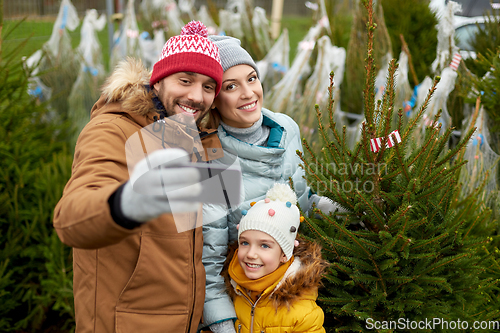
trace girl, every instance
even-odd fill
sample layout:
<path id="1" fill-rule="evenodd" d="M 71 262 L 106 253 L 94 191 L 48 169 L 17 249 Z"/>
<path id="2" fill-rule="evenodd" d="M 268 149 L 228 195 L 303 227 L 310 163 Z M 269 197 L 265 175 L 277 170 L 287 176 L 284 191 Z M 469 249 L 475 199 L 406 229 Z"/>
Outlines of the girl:
<path id="1" fill-rule="evenodd" d="M 238 229 L 238 248 L 233 255 L 228 257 L 229 264 L 228 269 L 230 284 L 229 290 L 234 302 L 237 316 L 235 327 L 238 333 L 255 332 L 273 332 L 277 333 L 288 332 L 323 332 L 324 313 L 316 303 L 317 291 L 323 273 L 328 264 L 322 259 L 319 245 L 301 240 L 299 245 L 295 239 L 301 219 L 300 213 L 296 205 L 296 195 L 286 184 L 277 184 L 268 191 L 265 199 L 253 204 L 248 211 L 243 211 L 243 216 Z"/>

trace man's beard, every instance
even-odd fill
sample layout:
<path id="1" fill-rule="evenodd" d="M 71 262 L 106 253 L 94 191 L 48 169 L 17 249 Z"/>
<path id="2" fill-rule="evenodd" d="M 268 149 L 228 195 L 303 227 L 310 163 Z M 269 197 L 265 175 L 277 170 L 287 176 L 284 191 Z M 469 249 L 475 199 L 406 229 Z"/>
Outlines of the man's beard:
<path id="1" fill-rule="evenodd" d="M 196 110 L 203 110 L 198 112 L 195 119 L 194 117 L 196 125 L 199 125 L 203 118 L 208 112 L 208 108 L 206 107 L 204 103 L 196 103 L 185 100 L 175 99 L 170 102 L 168 101 L 164 106 L 167 118 L 178 114 L 180 119 L 185 118 L 186 120 L 180 122 L 190 124 L 192 117 L 188 116 L 183 113 L 176 113 L 174 109 L 177 104 L 180 104 Z"/>

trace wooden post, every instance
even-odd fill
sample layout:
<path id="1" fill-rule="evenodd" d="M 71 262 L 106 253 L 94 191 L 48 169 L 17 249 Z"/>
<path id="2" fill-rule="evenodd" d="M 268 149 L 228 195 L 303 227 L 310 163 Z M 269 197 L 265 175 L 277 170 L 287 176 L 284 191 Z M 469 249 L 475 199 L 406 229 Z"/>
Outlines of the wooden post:
<path id="1" fill-rule="evenodd" d="M 410 72 L 412 75 L 414 86 L 417 86 L 419 83 L 413 64 L 410 52 L 408 47 L 405 41 L 403 34 L 400 34 L 401 44 L 402 42 L 402 47 L 403 51 L 407 54 L 408 58 L 409 68 L 410 68 Z"/>
<path id="2" fill-rule="evenodd" d="M 112 0 L 106 0 L 107 15 L 108 35 L 109 56 L 111 57 L 112 51 L 112 49 L 114 45 L 114 24 L 112 21 L 112 16 L 114 13 L 114 4 Z"/>
<path id="3" fill-rule="evenodd" d="M 271 21 L 271 36 L 273 39 L 277 39 L 279 37 L 280 33 L 281 25 L 281 21 L 283 10 L 283 6 L 284 0 L 273 0 L 272 10 Z"/>

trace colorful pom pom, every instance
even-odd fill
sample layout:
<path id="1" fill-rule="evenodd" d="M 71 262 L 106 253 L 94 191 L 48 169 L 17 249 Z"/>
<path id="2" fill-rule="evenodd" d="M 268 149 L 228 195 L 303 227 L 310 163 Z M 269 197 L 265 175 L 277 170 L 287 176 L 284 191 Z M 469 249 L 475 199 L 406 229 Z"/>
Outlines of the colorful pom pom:
<path id="1" fill-rule="evenodd" d="M 304 220 L 305 219 L 304 216 L 300 216 L 300 222 L 302 223 Z"/>
<path id="2" fill-rule="evenodd" d="M 273 209 L 269 209 L 268 213 L 269 213 L 270 216 L 274 216 L 275 215 L 275 211 Z"/>
<path id="3" fill-rule="evenodd" d="M 252 207 L 257 203 L 254 201 L 250 203 L 251 208 Z"/>
<path id="4" fill-rule="evenodd" d="M 243 216 L 247 215 L 248 211 L 247 210 L 243 210 L 241 211 L 242 215 L 245 215 Z"/>
<path id="5" fill-rule="evenodd" d="M 181 35 L 198 35 L 202 37 L 207 38 L 208 36 L 208 31 L 206 27 L 202 22 L 196 21 L 191 21 L 183 27 L 181 31 Z"/>
<path id="6" fill-rule="evenodd" d="M 269 203 L 270 201 L 269 197 L 268 199 L 267 197 L 264 201 L 266 202 L 264 203 Z"/>
<path id="7" fill-rule="evenodd" d="M 292 204 L 290 203 L 292 202 L 287 201 L 286 204 L 287 207 L 290 208 Z"/>

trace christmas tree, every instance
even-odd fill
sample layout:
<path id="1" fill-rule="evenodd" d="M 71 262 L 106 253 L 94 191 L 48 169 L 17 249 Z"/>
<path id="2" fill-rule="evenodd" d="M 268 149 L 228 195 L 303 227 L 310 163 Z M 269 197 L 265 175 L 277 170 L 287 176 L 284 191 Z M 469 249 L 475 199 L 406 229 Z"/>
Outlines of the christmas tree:
<path id="1" fill-rule="evenodd" d="M 488 330 L 499 329 L 500 319 L 499 278 L 500 268 L 496 246 L 497 237 L 493 235 L 495 221 L 491 217 L 491 211 L 479 200 L 476 191 L 464 197 L 460 195 L 459 171 L 465 165 L 461 152 L 475 131 L 473 126 L 453 149 L 447 151 L 447 144 L 453 128 L 448 128 L 440 135 L 439 113 L 427 129 L 421 145 L 415 145 L 416 125 L 421 118 L 439 82 L 436 77 L 425 102 L 405 126 L 402 121 L 403 111 L 394 109 L 394 83 L 397 64 L 394 59 L 390 64 L 387 84 L 382 101 L 375 101 L 374 85 L 375 73 L 373 36 L 376 26 L 373 21 L 372 0 L 362 0 L 368 12 L 367 25 L 368 36 L 364 96 L 365 123 L 363 123 L 361 139 L 351 151 L 346 144 L 345 126 L 343 132 L 337 131 L 334 119 L 333 83 L 329 88 L 329 124 L 322 123 L 321 109 L 316 108 L 320 125 L 318 129 L 323 142 L 322 154 L 315 154 L 304 140 L 305 154 L 300 154 L 309 184 L 312 190 L 339 203 L 347 211 L 327 215 L 318 210 L 305 219 L 301 227 L 303 237 L 322 243 L 324 256 L 331 264 L 318 300 L 325 312 L 326 331 L 369 332 L 445 332 L 459 329 L 472 330 L 474 324 L 489 325 Z M 391 128 L 395 111 L 399 120 L 395 128 Z"/>

